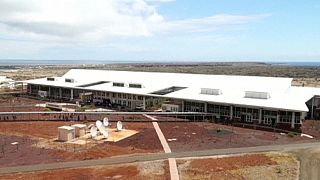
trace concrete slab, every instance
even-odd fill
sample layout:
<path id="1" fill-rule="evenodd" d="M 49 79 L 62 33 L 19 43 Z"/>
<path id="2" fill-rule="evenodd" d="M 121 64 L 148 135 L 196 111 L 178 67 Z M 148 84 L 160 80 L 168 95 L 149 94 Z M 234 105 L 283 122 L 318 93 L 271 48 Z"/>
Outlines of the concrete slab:
<path id="1" fill-rule="evenodd" d="M 117 142 L 132 136 L 138 133 L 138 131 L 125 129 L 121 131 L 117 131 L 117 129 L 115 128 L 108 128 L 109 133 L 109 137 L 106 140 L 106 141 L 111 142 Z"/>

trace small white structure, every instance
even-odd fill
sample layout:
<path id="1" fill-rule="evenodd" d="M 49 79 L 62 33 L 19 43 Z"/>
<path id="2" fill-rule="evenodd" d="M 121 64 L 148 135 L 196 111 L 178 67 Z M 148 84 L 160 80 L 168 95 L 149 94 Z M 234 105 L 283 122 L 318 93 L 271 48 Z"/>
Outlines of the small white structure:
<path id="1" fill-rule="evenodd" d="M 103 125 L 106 127 L 110 126 L 109 125 L 109 120 L 106 116 L 103 120 Z"/>
<path id="2" fill-rule="evenodd" d="M 96 126 L 92 126 L 90 129 L 90 133 L 92 138 L 95 138 L 96 137 L 98 133 L 97 128 Z"/>
<path id="3" fill-rule="evenodd" d="M 5 88 L 14 89 L 16 86 L 16 84 L 14 80 L 6 77 L 7 76 L 0 76 L 0 88 Z"/>
<path id="4" fill-rule="evenodd" d="M 118 121 L 117 124 L 117 131 L 122 131 L 123 129 L 123 125 L 121 121 Z"/>
<path id="5" fill-rule="evenodd" d="M 97 120 L 99 121 L 96 121 L 96 125 L 99 131 L 104 137 L 104 138 L 108 138 L 109 135 L 107 130 L 101 121 Z"/>
<path id="6" fill-rule="evenodd" d="M 75 128 L 75 137 L 81 137 L 85 135 L 86 129 L 86 125 L 84 124 L 75 124 L 70 127 L 73 127 Z"/>
<path id="7" fill-rule="evenodd" d="M 74 139 L 75 137 L 75 128 L 71 126 L 60 126 L 62 127 L 58 127 L 58 134 L 59 132 L 58 139 L 60 141 L 69 141 Z"/>
<path id="8" fill-rule="evenodd" d="M 167 111 L 172 112 L 178 112 L 180 110 L 180 106 L 175 104 L 162 104 L 162 108 L 161 106 L 162 111 L 169 112 Z"/>

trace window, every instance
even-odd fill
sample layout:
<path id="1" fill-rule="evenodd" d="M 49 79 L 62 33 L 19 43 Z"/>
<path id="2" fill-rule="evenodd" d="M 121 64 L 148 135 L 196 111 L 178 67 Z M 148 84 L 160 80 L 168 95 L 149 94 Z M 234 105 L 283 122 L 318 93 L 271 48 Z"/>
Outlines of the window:
<path id="1" fill-rule="evenodd" d="M 187 88 L 185 87 L 172 86 L 172 87 L 167 88 L 156 91 L 151 93 L 152 94 L 160 95 L 164 95 L 174 92 Z"/>
<path id="2" fill-rule="evenodd" d="M 292 119 L 292 112 L 282 111 L 280 111 L 279 116 L 280 114 L 279 122 L 284 123 L 291 123 Z"/>
<path id="3" fill-rule="evenodd" d="M 67 78 L 66 77 L 65 82 L 70 83 L 74 83 L 74 79 Z"/>
<path id="4" fill-rule="evenodd" d="M 300 115 L 301 117 L 301 113 L 297 112 L 295 112 L 295 123 L 300 124 L 301 122 L 300 117 L 301 119 Z"/>
<path id="5" fill-rule="evenodd" d="M 204 112 L 204 103 L 196 102 L 192 102 L 186 101 L 185 103 L 185 107 L 186 111 L 197 112 Z"/>
<path id="6" fill-rule="evenodd" d="M 129 84 L 129 88 L 142 88 L 142 85 L 140 84 Z"/>
<path id="7" fill-rule="evenodd" d="M 47 81 L 55 81 L 55 78 L 51 77 L 49 77 L 48 76 Z"/>
<path id="8" fill-rule="evenodd" d="M 96 82 L 87 84 L 80 85 L 76 87 L 87 87 L 99 85 L 107 83 L 109 83 L 109 81 L 100 81 Z"/>
<path id="9" fill-rule="evenodd" d="M 118 87 L 124 87 L 124 83 L 114 82 L 113 81 L 113 86 Z"/>
<path id="10" fill-rule="evenodd" d="M 263 122 L 263 124 L 270 125 L 272 124 L 272 118 L 268 117 L 264 117 Z"/>
<path id="11" fill-rule="evenodd" d="M 253 122 L 253 120 L 252 115 L 246 115 L 245 117 L 245 121 L 248 122 Z"/>

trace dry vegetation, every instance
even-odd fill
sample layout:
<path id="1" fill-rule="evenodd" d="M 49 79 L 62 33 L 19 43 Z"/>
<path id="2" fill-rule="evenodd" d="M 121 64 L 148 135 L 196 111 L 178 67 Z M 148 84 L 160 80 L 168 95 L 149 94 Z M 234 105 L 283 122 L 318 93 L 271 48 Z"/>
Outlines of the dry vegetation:
<path id="1" fill-rule="evenodd" d="M 178 160 L 178 166 L 181 178 L 182 179 L 211 179 L 222 180 L 233 179 L 237 180 L 272 179 L 298 179 L 298 173 L 299 167 L 298 162 L 294 156 L 290 154 L 278 153 L 272 153 L 268 154 L 256 154 L 237 156 L 222 157 L 220 158 L 215 157 L 211 158 L 190 159 Z"/>
<path id="2" fill-rule="evenodd" d="M 168 164 L 166 161 L 155 161 L 153 162 L 135 163 L 122 165 L 104 166 L 100 166 L 84 168 L 70 169 L 63 169 L 59 170 L 45 171 L 26 173 L 19 173 L 3 175 L 0 175 L 0 179 L 12 180 L 21 179 L 70 179 L 74 180 L 79 179 L 151 179 L 156 180 L 169 179 Z"/>

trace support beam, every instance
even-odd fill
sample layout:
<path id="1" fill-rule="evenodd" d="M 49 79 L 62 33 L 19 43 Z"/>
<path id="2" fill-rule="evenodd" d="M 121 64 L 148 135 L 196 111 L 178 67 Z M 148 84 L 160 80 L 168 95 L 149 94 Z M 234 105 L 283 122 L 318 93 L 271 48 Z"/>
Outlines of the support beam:
<path id="1" fill-rule="evenodd" d="M 181 111 L 184 112 L 185 110 L 185 108 L 184 105 L 185 107 L 184 103 L 186 102 L 182 101 L 181 107 Z"/>
<path id="2" fill-rule="evenodd" d="M 314 119 L 314 102 L 315 98 L 313 97 L 312 101 L 311 114 L 311 119 Z"/>
<path id="3" fill-rule="evenodd" d="M 233 106 L 230 106 L 230 119 L 233 119 Z"/>
<path id="4" fill-rule="evenodd" d="M 307 115 L 307 113 L 305 112 L 300 112 L 300 121 L 304 120 Z"/>
<path id="5" fill-rule="evenodd" d="M 259 121 L 258 121 L 260 125 L 262 122 L 262 109 L 259 109 Z"/>
<path id="6" fill-rule="evenodd" d="M 204 112 L 207 113 L 207 107 L 208 103 L 205 102 L 204 105 Z"/>
<path id="7" fill-rule="evenodd" d="M 295 128 L 295 112 L 292 112 L 291 128 L 293 128 L 291 129 Z"/>
<path id="8" fill-rule="evenodd" d="M 73 89 L 70 89 L 70 100 L 73 100 L 74 93 L 73 95 L 74 91 Z"/>
<path id="9" fill-rule="evenodd" d="M 145 96 L 143 96 L 143 110 L 147 109 L 146 108 L 146 103 Z"/>
<path id="10" fill-rule="evenodd" d="M 59 88 L 59 98 L 62 99 L 62 88 Z"/>

